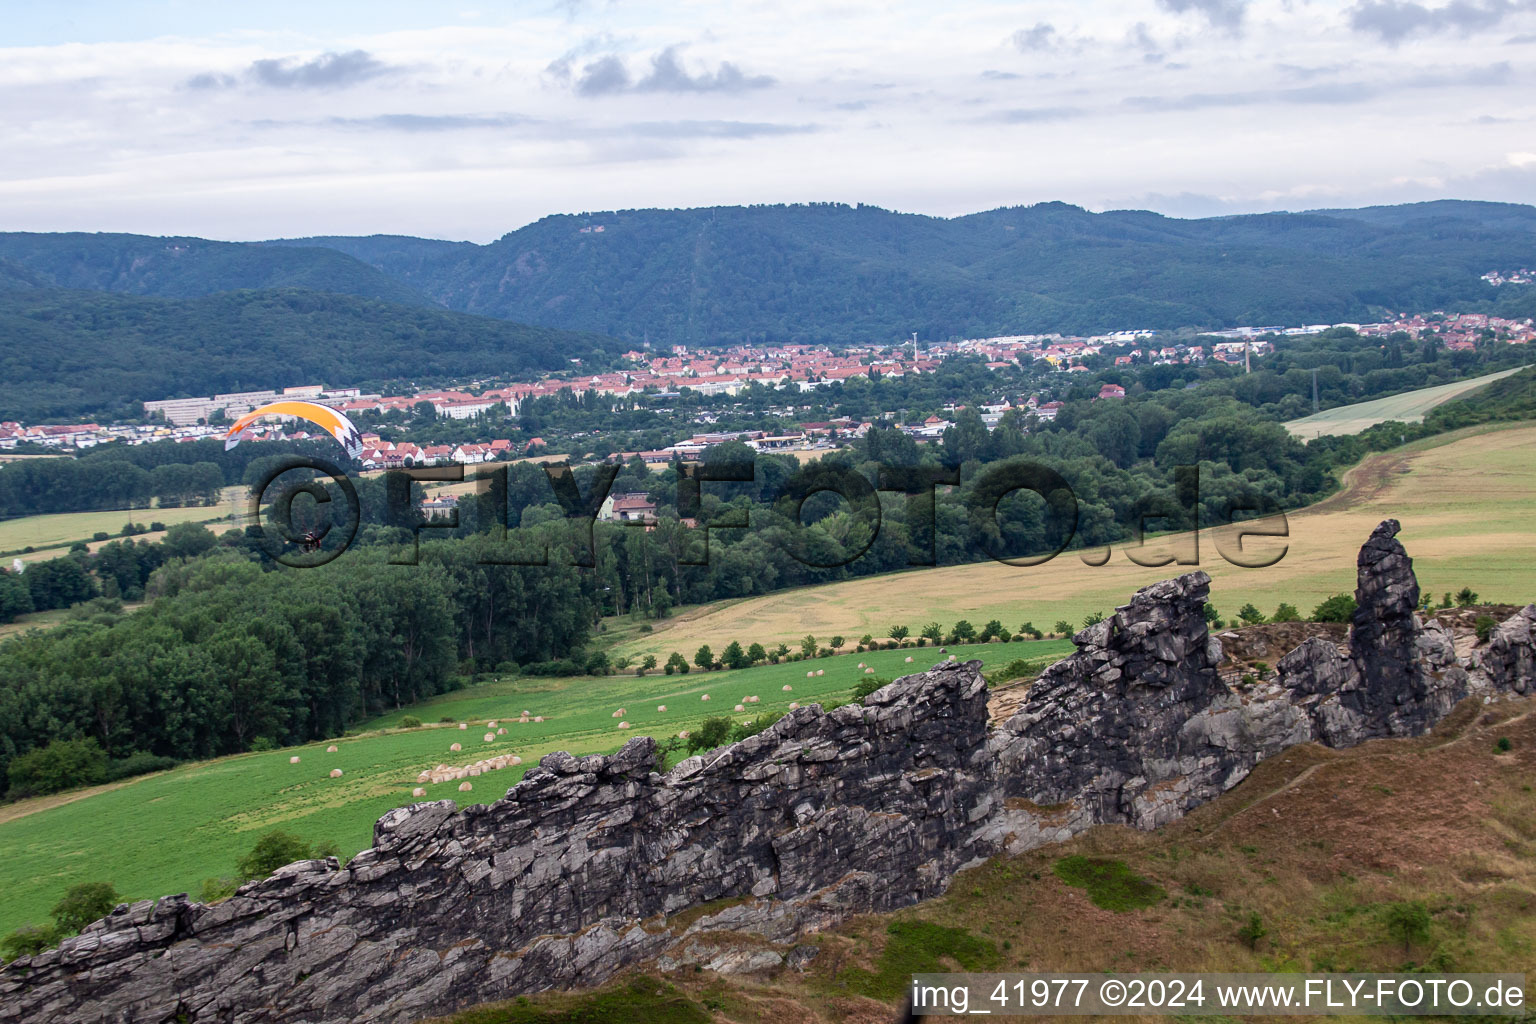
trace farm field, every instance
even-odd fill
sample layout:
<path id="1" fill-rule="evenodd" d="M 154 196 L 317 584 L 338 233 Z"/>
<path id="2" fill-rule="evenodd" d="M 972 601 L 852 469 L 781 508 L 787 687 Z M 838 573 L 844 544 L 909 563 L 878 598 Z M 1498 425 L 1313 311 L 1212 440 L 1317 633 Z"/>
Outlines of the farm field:
<path id="1" fill-rule="evenodd" d="M 417 773 L 441 763 L 464 765 L 500 753 L 515 753 L 525 764 L 475 778 L 473 794 L 459 794 L 456 781 L 427 786 L 428 798 L 491 803 L 545 754 L 560 749 L 579 754 L 611 752 L 636 735 L 668 736 L 698 726 L 707 715 L 728 715 L 741 721 L 788 705 L 846 698 L 865 675 L 856 665 L 863 660 L 885 679 L 924 669 L 942 658 L 934 648 L 910 648 L 711 673 L 560 679 L 517 678 L 483 683 L 365 723 L 362 735 L 334 740 L 339 752 L 326 754 L 326 743 L 227 757 L 109 786 L 76 799 L 56 795 L 0 808 L 0 932 L 47 920 L 48 910 L 70 884 L 109 880 L 127 900 L 187 891 L 196 896 L 203 879 L 229 874 L 262 833 L 280 827 L 313 842 L 331 840 L 349 854 L 370 845 L 372 825 L 386 811 L 412 802 Z M 1023 657 L 1043 666 L 1071 650 L 1068 640 L 951 647 L 959 659 L 977 658 L 992 668 Z M 393 729 L 408 714 L 430 724 L 444 716 L 473 725 L 431 724 L 407 730 Z M 508 733 L 484 743 L 486 720 L 496 720 Z M 748 694 L 762 698 L 745 714 L 731 711 Z M 631 728 L 621 731 L 611 712 L 625 707 Z M 518 725 L 516 717 L 525 708 L 546 721 Z M 826 675 L 806 679 L 807 666 Z M 339 780 L 328 777 L 334 767 L 345 772 Z M 462 753 L 449 752 L 452 743 L 462 743 Z"/>
<path id="2" fill-rule="evenodd" d="M 209 522 L 230 516 L 244 514 L 246 510 L 241 499 L 245 488 L 226 487 L 219 503 L 211 506 L 201 506 L 100 511 L 30 516 L 0 521 L 0 552 L 15 552 L 30 546 L 37 550 L 26 555 L 26 560 L 40 560 L 65 553 L 72 542 L 89 541 L 98 531 L 116 535 L 129 521 L 146 525 L 155 520 L 168 526 L 188 522 Z M 138 538 L 156 539 L 164 534 L 142 534 Z"/>
<path id="3" fill-rule="evenodd" d="M 1382 422 L 1393 421 L 1419 423 L 1429 411 L 1439 405 L 1477 390 L 1494 381 L 1517 372 L 1517 368 L 1492 374 L 1335 408 L 1284 423 L 1286 429 L 1303 441 L 1326 435 L 1353 435 Z"/>
<path id="4" fill-rule="evenodd" d="M 1245 551 L 1285 555 L 1268 568 L 1242 568 L 1223 558 L 1216 543 L 1232 531 L 1201 531 L 1198 566 L 1213 576 L 1212 603 L 1228 618 L 1249 601 L 1268 614 L 1283 600 L 1307 613 L 1328 596 L 1354 590 L 1357 551 L 1379 520 L 1398 517 L 1422 586 L 1436 596 L 1469 585 L 1487 601 L 1522 604 L 1536 599 L 1536 538 L 1526 527 L 1536 494 L 1536 425 L 1518 424 L 1446 434 L 1368 458 L 1346 474 L 1344 490 L 1323 502 L 1288 515 L 1289 539 L 1250 538 Z M 792 644 L 803 635 L 881 635 L 893 624 L 907 625 L 915 634 L 924 623 L 936 620 L 947 626 L 962 617 L 977 625 L 995 617 L 1013 630 L 1026 620 L 1047 631 L 1057 619 L 1078 623 L 1092 611 L 1110 612 L 1140 587 L 1196 567 L 1135 565 L 1118 545 L 1105 565 L 1089 566 L 1076 551 L 1028 568 L 986 562 L 877 576 L 679 610 L 647 634 L 634 633 L 616 645 L 615 656 L 695 650 L 702 642 L 718 648 L 729 641 Z M 1187 534 L 1148 542 L 1151 553 L 1187 545 Z"/>

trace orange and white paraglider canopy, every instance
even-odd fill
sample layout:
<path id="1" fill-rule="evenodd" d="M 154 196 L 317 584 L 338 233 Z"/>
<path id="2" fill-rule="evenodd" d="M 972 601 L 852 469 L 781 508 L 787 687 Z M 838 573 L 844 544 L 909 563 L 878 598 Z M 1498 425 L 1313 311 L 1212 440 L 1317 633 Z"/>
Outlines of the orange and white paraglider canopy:
<path id="1" fill-rule="evenodd" d="M 261 406 L 240 417 L 230 428 L 226 436 L 225 450 L 231 449 L 239 443 L 239 434 L 257 419 L 266 416 L 285 416 L 306 419 L 325 429 L 344 447 L 350 457 L 355 459 L 361 456 L 362 444 L 360 432 L 345 415 L 329 407 L 310 402 L 296 401 L 278 401 Z"/>

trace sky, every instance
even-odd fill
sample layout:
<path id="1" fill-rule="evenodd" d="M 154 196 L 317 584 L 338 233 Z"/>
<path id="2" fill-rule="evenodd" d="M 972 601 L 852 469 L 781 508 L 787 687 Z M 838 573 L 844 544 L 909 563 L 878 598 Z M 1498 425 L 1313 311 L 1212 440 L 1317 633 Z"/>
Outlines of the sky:
<path id="1" fill-rule="evenodd" d="M 267 0 L 263 4 L 0 0 L 0 230 L 119 231 L 232 239 L 391 233 L 486 242 L 549 214 L 632 208 L 804 202 L 864 203 L 937 217 L 1056 200 L 1096 210 L 1139 208 L 1185 217 L 1459 198 L 1536 203 L 1536 0 L 1093 0 L 1001 3 L 799 0 L 653 3 L 613 0 L 481 4 Z"/>

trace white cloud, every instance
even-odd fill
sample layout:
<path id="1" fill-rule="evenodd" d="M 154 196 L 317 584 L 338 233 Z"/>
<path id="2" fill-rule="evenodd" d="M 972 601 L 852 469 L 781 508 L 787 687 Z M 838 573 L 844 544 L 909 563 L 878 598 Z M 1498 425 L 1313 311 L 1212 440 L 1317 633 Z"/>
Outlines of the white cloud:
<path id="1" fill-rule="evenodd" d="M 488 239 L 550 212 L 619 207 L 819 200 L 867 202 L 942 215 L 1056 198 L 1092 207 L 1149 205 L 1172 212 L 1223 212 L 1468 189 L 1482 198 L 1536 201 L 1530 152 L 1510 153 L 1509 125 L 1536 119 L 1530 88 L 1536 40 L 1500 39 L 1496 60 L 1454 30 L 1388 37 L 1350 26 L 1361 5 L 1351 0 L 1115 0 L 966 4 L 738 0 L 724 5 L 634 6 L 597 1 L 512 19 L 482 11 L 471 25 L 451 14 L 441 24 L 383 25 L 359 16 L 354 33 L 244 24 L 197 36 L 0 49 L 0 128 L 8 142 L 0 179 L 0 228 L 136 230 L 236 237 L 387 231 Z M 1511 35 L 1525 16 L 1513 10 L 1497 26 Z"/>

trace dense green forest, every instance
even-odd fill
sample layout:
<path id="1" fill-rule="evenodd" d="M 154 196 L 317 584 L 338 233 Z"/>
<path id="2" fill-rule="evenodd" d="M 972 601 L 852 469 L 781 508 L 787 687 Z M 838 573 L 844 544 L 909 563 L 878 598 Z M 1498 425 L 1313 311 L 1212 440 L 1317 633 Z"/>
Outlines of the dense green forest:
<path id="1" fill-rule="evenodd" d="M 614 335 L 628 340 L 703 345 L 765 341 L 892 342 L 916 330 L 923 340 L 1005 333 L 1343 322 L 1376 319 L 1383 310 L 1429 309 L 1491 301 L 1496 292 L 1478 278 L 1490 268 L 1536 263 L 1536 220 L 1527 206 L 1472 203 L 1377 209 L 1181 220 L 1141 211 L 1089 212 L 1057 202 L 946 219 L 834 204 L 622 211 L 546 217 L 484 246 L 401 237 L 316 238 L 278 244 L 329 246 L 371 264 L 450 308 Z"/>
<path id="2" fill-rule="evenodd" d="M 161 237 L 106 233 L 0 233 L 0 287 L 26 287 L 100 291 L 173 298 L 191 298 L 229 291 L 263 289 L 300 289 L 333 292 L 406 305 L 431 305 L 430 301 L 402 282 L 330 247 L 299 247 L 283 250 L 266 247 L 185 237 Z"/>
<path id="3" fill-rule="evenodd" d="M 50 418 L 131 417 L 143 400 L 320 383 L 351 386 L 568 368 L 572 357 L 605 356 L 617 343 L 604 337 L 332 293 L 303 290 L 236 291 L 187 300 L 47 289 L 0 293 L 0 418 L 36 422 Z"/>
<path id="4" fill-rule="evenodd" d="M 265 571 L 237 530 L 218 543 L 205 529 L 180 529 L 173 548 L 150 555 L 162 563 L 145 578 L 151 605 L 127 616 L 100 602 L 83 605 L 74 621 L 0 644 L 0 771 L 16 757 L 58 741 L 90 740 L 116 762 L 143 758 L 199 758 L 338 734 L 364 717 L 427 698 L 456 684 L 461 660 L 528 664 L 570 655 L 583 647 L 596 617 L 591 578 L 567 567 L 522 568 L 478 564 L 484 541 L 424 544 L 419 566 L 388 565 L 386 548 L 367 544 L 331 565 L 309 571 Z M 134 550 L 164 547 L 121 542 L 110 553 L 61 559 L 115 582 L 115 569 L 136 580 L 147 565 Z M 0 572 L 0 596 L 16 577 Z"/>

